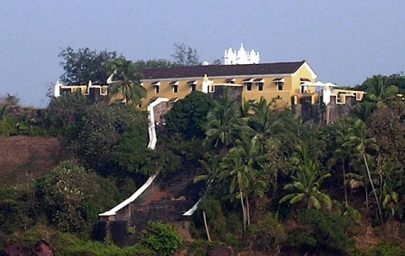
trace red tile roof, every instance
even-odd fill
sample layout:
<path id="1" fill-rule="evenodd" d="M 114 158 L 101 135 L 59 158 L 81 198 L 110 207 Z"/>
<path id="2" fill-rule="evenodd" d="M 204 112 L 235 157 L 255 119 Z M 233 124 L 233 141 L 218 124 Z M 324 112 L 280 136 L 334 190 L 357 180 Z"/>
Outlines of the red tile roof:
<path id="1" fill-rule="evenodd" d="M 152 79 L 175 78 L 198 77 L 202 77 L 206 74 L 209 76 L 223 76 L 254 75 L 284 74 L 291 74 L 297 71 L 305 61 L 301 61 L 297 62 L 284 62 L 274 63 L 256 64 L 234 65 L 217 65 L 195 66 L 181 66 L 166 68 L 143 69 L 142 73 L 145 79 Z"/>

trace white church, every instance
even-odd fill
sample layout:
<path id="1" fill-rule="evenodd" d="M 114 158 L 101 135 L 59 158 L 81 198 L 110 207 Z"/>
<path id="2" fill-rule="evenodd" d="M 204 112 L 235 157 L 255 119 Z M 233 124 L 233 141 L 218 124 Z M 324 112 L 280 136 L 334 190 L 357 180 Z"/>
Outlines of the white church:
<path id="1" fill-rule="evenodd" d="M 232 50 L 234 49 L 230 48 L 227 50 L 225 50 L 224 57 L 224 63 L 225 65 L 246 64 L 259 64 L 260 60 L 260 56 L 259 52 L 254 50 L 246 51 L 242 43 L 239 50 Z"/>

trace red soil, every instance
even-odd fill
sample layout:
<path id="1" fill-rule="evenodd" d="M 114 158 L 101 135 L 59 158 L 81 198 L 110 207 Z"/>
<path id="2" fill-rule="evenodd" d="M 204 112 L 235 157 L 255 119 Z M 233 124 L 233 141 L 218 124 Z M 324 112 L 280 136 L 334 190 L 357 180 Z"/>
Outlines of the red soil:
<path id="1" fill-rule="evenodd" d="M 57 138 L 34 137 L 22 136 L 14 136 L 10 137 L 0 138 L 0 184 L 5 185 L 12 185 L 23 184 L 27 182 L 32 178 L 36 178 L 47 174 L 62 158 L 65 153 L 60 144 Z"/>

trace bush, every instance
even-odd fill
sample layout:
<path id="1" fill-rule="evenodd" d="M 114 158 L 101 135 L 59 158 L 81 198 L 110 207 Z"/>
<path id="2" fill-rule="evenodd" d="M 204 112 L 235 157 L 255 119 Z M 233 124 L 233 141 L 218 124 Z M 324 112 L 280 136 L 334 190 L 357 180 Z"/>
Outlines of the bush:
<path id="1" fill-rule="evenodd" d="M 380 256 L 390 256 L 405 255 L 405 251 L 401 249 L 398 242 L 390 242 L 384 241 L 377 246 L 375 255 Z"/>
<path id="2" fill-rule="evenodd" d="M 149 250 L 139 245 L 128 247 L 122 248 L 112 245 L 108 245 L 98 242 L 81 240 L 77 238 L 72 235 L 64 233 L 58 233 L 51 239 L 51 243 L 54 247 L 56 251 L 57 255 L 68 256 L 103 256 L 107 255 L 118 256 L 137 255 L 141 256 L 155 255 Z"/>
<path id="3" fill-rule="evenodd" d="M 200 92 L 193 92 L 182 99 L 176 102 L 171 110 L 167 113 L 166 117 L 167 123 L 167 127 L 170 133 L 180 133 L 189 139 L 195 136 L 197 137 L 204 138 L 205 136 L 204 128 L 207 118 L 206 118 L 209 111 L 213 105 L 213 101 L 207 94 Z"/>
<path id="4" fill-rule="evenodd" d="M 141 239 L 141 243 L 147 248 L 154 252 L 158 255 L 166 256 L 173 255 L 176 251 L 180 249 L 182 242 L 177 231 L 170 225 L 157 222 L 149 222 L 148 227 L 146 231 L 143 235 Z"/>
<path id="5" fill-rule="evenodd" d="M 288 246 L 297 247 L 304 251 L 312 251 L 321 254 L 325 253 L 328 254 L 342 254 L 349 250 L 354 244 L 353 240 L 348 235 L 348 230 L 352 227 L 353 223 L 349 217 L 344 216 L 334 213 L 325 212 L 313 209 L 307 209 L 299 212 L 298 218 L 299 220 L 300 228 L 294 230 L 289 234 L 288 241 Z"/>
<path id="6" fill-rule="evenodd" d="M 90 172 L 71 161 L 64 161 L 54 168 L 51 173 L 43 177 L 37 181 L 37 188 L 38 196 L 47 215 L 49 222 L 54 224 L 58 230 L 66 232 L 71 232 L 75 233 L 90 230 L 97 219 L 97 214 L 103 209 L 114 204 L 117 200 L 118 194 L 114 185 L 106 180 L 99 177 L 94 173 Z"/>
<path id="7" fill-rule="evenodd" d="M 29 192 L 25 191 L 18 187 L 2 187 L 0 190 L 0 226 L 2 231 L 6 233 L 11 233 L 18 230 L 24 230 L 30 227 L 36 222 L 37 216 L 35 196 L 34 197 L 33 191 Z"/>
<path id="8" fill-rule="evenodd" d="M 269 213 L 267 214 L 256 223 L 252 225 L 249 231 L 249 237 L 251 242 L 258 250 L 262 251 L 266 251 L 279 250 L 286 240 L 287 236 L 282 225 L 278 221 L 276 217 Z"/>

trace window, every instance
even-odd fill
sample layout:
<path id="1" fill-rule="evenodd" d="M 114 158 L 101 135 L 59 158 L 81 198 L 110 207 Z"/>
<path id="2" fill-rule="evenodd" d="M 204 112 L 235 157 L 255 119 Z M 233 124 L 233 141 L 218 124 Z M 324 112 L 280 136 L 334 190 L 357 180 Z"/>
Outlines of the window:
<path id="1" fill-rule="evenodd" d="M 276 82 L 277 89 L 278 91 L 282 91 L 283 89 L 284 83 L 282 82 Z"/>
<path id="2" fill-rule="evenodd" d="M 235 80 L 236 82 L 235 78 L 231 78 L 233 79 L 226 79 L 225 81 L 226 83 L 235 84 Z"/>
<path id="3" fill-rule="evenodd" d="M 160 89 L 160 82 L 158 81 L 154 82 L 152 84 L 153 88 L 154 86 L 155 94 L 158 94 Z"/>
<path id="4" fill-rule="evenodd" d="M 246 88 L 247 91 L 251 91 L 252 89 L 252 83 L 250 82 L 246 83 L 245 82 Z"/>
<path id="5" fill-rule="evenodd" d="M 254 82 L 256 85 L 258 89 L 258 91 L 263 91 L 264 85 L 264 79 L 260 78 L 258 78 L 254 80 Z"/>
<path id="6" fill-rule="evenodd" d="M 246 86 L 246 90 L 249 91 L 251 91 L 253 86 L 253 78 L 249 78 L 251 79 L 247 79 L 243 80 L 243 84 Z"/>
<path id="7" fill-rule="evenodd" d="M 178 93 L 178 88 L 179 82 L 177 81 L 173 81 L 175 82 L 171 82 L 170 85 L 171 85 L 173 89 L 173 93 Z"/>
<path id="8" fill-rule="evenodd" d="M 197 81 L 190 81 L 187 83 L 190 87 L 192 92 L 193 91 L 196 91 Z"/>
<path id="9" fill-rule="evenodd" d="M 278 91 L 282 91 L 283 90 L 284 82 L 284 78 L 277 78 L 272 81 L 274 82 L 276 86 Z"/>

